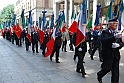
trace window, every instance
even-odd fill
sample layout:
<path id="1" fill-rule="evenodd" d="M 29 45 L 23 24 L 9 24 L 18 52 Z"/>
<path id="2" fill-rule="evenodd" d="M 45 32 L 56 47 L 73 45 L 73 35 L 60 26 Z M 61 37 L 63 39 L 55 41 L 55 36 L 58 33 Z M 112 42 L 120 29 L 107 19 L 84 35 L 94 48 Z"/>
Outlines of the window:
<path id="1" fill-rule="evenodd" d="M 49 2 L 48 1 L 50 0 L 45 0 L 45 8 L 48 8 L 49 6 Z"/>
<path id="2" fill-rule="evenodd" d="M 29 1 L 28 3 L 28 10 L 30 10 Z"/>

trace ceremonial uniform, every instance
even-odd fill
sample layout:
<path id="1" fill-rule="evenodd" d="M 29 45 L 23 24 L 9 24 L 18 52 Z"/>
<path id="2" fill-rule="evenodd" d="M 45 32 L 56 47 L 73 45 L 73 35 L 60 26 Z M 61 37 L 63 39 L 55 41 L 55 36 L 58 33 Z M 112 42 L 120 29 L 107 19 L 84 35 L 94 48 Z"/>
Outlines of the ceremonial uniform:
<path id="1" fill-rule="evenodd" d="M 26 51 L 30 50 L 29 49 L 29 45 L 30 47 L 31 43 L 27 37 L 28 33 L 28 30 L 26 30 L 25 33 L 25 39 Z"/>
<path id="2" fill-rule="evenodd" d="M 40 53 L 38 51 L 38 47 L 39 35 L 37 31 L 33 31 L 31 34 L 33 35 L 31 35 L 32 37 L 32 48 L 33 54 L 35 52 L 34 47 L 36 44 L 36 53 Z"/>
<path id="3" fill-rule="evenodd" d="M 50 59 L 52 62 L 52 56 L 53 58 L 55 51 L 56 53 L 56 63 L 60 63 L 59 60 L 59 52 L 61 47 L 62 41 L 61 36 L 62 38 L 62 35 L 60 31 L 58 34 L 58 38 L 57 36 L 55 39 L 53 50 L 51 56 L 50 54 Z"/>
<path id="4" fill-rule="evenodd" d="M 85 41 L 83 42 L 79 45 L 75 48 L 77 48 L 76 51 L 76 55 L 78 56 L 78 60 L 77 67 L 76 71 L 80 73 L 81 71 L 83 78 L 85 74 L 86 76 L 85 70 L 83 64 L 84 57 L 86 52 L 87 52 L 87 46 Z"/>
<path id="5" fill-rule="evenodd" d="M 98 26 L 97 25 L 97 30 L 94 30 L 93 32 L 93 36 L 92 34 L 93 38 L 93 49 L 90 54 L 91 56 L 90 55 L 91 59 L 91 60 L 95 60 L 93 58 L 94 54 L 98 47 L 99 57 L 101 62 L 102 61 L 101 50 L 101 40 L 100 36 L 101 38 L 101 33 L 99 29 L 101 28 Z"/>
<path id="6" fill-rule="evenodd" d="M 48 33 L 46 30 L 44 33 L 44 40 L 41 46 L 43 51 L 42 53 L 45 57 L 45 53 L 46 45 L 47 44 L 49 40 Z"/>
<path id="7" fill-rule="evenodd" d="M 97 78 L 99 82 L 100 83 L 102 83 L 102 77 L 106 75 L 107 73 L 111 71 L 112 76 L 111 77 L 111 83 L 119 83 L 119 67 L 120 55 L 119 48 L 120 50 L 123 46 L 123 43 L 121 37 L 122 34 L 118 34 L 118 33 L 115 34 L 116 29 L 118 25 L 116 22 L 118 21 L 115 19 L 111 19 L 113 20 L 109 20 L 109 28 L 105 30 L 102 32 L 102 37 L 101 35 L 102 39 L 102 42 L 101 40 L 102 44 L 102 53 L 103 61 L 102 65 L 103 65 L 101 70 L 97 73 Z"/>

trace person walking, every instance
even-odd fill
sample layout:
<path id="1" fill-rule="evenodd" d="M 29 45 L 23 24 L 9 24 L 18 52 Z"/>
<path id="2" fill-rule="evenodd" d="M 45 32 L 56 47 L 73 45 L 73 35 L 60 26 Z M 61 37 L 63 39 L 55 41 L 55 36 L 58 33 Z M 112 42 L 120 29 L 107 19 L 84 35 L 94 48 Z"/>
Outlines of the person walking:
<path id="1" fill-rule="evenodd" d="M 97 74 L 97 79 L 99 83 L 102 83 L 102 79 L 107 73 L 111 71 L 111 83 L 119 83 L 119 68 L 120 54 L 119 49 L 121 49 L 124 45 L 121 38 L 122 36 L 122 34 L 121 33 L 117 33 L 116 28 L 117 30 L 118 23 L 117 19 L 113 19 L 109 20 L 109 25 L 107 29 L 102 32 L 101 38 L 102 48 L 102 53 L 101 51 L 103 59 L 102 68 Z"/>

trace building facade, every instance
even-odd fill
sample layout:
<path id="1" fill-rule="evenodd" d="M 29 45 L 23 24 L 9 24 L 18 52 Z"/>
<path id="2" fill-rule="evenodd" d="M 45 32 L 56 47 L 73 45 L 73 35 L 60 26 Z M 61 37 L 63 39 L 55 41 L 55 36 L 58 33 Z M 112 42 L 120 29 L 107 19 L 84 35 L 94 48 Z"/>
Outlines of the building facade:
<path id="1" fill-rule="evenodd" d="M 25 18 L 28 18 L 29 14 L 29 11 L 32 10 L 32 20 L 35 24 L 36 21 L 39 21 L 39 17 L 42 17 L 42 11 L 44 11 L 44 7 L 46 12 L 47 10 L 46 17 L 50 18 L 49 17 L 51 14 L 52 16 L 53 8 L 53 0 L 17 0 L 15 4 L 15 9 L 14 7 L 15 11 L 15 14 L 18 16 L 16 18 L 19 23 L 21 24 L 21 15 L 22 9 L 25 9 L 25 16 L 24 14 Z"/>
<path id="2" fill-rule="evenodd" d="M 59 11 L 64 10 L 65 12 L 65 17 L 66 23 L 68 27 L 71 25 L 71 18 L 72 10 L 74 10 L 76 15 L 77 14 L 78 14 L 80 10 L 80 3 L 81 5 L 83 0 L 53 0 L 53 10 L 55 15 L 55 19 L 59 18 L 58 17 Z M 87 11 L 88 9 L 87 16 L 88 20 L 91 14 L 96 14 L 96 11 L 94 12 L 92 11 L 96 10 L 96 6 L 98 4 L 102 5 L 101 6 L 101 13 L 100 11 L 101 16 L 100 17 L 104 16 L 107 12 L 108 8 L 109 4 L 110 6 L 110 1 L 112 0 L 87 0 L 88 2 L 87 6 L 88 4 Z M 117 11 L 119 7 L 119 4 L 120 0 L 114 0 L 113 7 L 113 9 L 112 10 L 115 15 L 116 15 L 118 11 Z"/>
<path id="3" fill-rule="evenodd" d="M 58 17 L 58 15 L 61 10 L 64 10 L 65 12 L 65 18 L 67 27 L 69 27 L 71 24 L 71 15 L 73 10 L 75 10 L 75 12 L 76 16 L 79 12 L 80 10 L 80 3 L 81 5 L 83 0 L 17 0 L 15 4 L 15 14 L 17 15 L 17 19 L 20 24 L 21 22 L 20 16 L 23 8 L 24 10 L 25 8 L 25 18 L 28 18 L 29 12 L 31 9 L 32 11 L 32 18 L 35 24 L 36 21 L 39 21 L 39 17 L 42 17 L 42 12 L 44 9 L 44 7 L 47 12 L 46 15 L 48 18 L 49 19 L 51 14 L 54 12 L 54 16 L 55 18 L 54 22 Z M 92 11 L 96 10 L 96 6 L 95 5 L 97 4 L 101 4 L 101 16 L 105 15 L 107 12 L 108 7 L 110 3 L 110 0 L 87 0 L 88 2 L 87 6 L 88 5 L 87 11 L 88 9 L 87 16 L 88 19 L 91 14 L 94 14 L 97 13 Z M 119 4 L 120 0 L 114 0 L 113 7 L 113 11 L 116 15 L 117 13 L 117 11 L 119 7 Z"/>

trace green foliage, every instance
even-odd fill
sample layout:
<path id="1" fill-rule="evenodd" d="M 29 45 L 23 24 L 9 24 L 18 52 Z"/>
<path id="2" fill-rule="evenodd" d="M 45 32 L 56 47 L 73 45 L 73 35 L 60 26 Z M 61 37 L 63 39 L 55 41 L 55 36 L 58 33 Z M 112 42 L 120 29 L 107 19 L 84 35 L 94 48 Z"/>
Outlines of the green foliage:
<path id="1" fill-rule="evenodd" d="M 3 9 L 0 13 L 0 23 L 2 23 L 8 21 L 12 21 L 14 14 L 14 4 L 11 4 L 7 6 L 3 8 Z"/>

